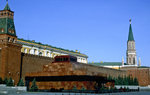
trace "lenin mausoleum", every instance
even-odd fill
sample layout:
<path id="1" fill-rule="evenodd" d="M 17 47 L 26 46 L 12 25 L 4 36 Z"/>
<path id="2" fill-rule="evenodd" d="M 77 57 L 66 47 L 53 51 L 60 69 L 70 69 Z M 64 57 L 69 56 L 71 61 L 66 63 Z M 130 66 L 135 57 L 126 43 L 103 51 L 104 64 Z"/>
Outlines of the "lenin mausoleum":
<path id="1" fill-rule="evenodd" d="M 83 87 L 88 90 L 94 90 L 94 88 L 95 84 L 99 85 L 114 86 L 113 82 L 107 79 L 108 76 L 116 77 L 120 76 L 122 77 L 129 76 L 133 78 L 137 78 L 138 81 L 140 86 L 146 86 L 150 85 L 150 71 L 149 67 L 141 66 L 141 60 L 137 61 L 137 57 L 136 53 L 135 42 L 131 25 L 131 21 L 130 19 L 129 29 L 129 33 L 127 43 L 126 60 L 126 64 L 122 58 L 122 62 L 110 62 L 92 63 L 88 63 L 87 58 L 89 57 L 88 56 L 77 51 L 71 51 L 66 49 L 60 48 L 55 47 L 50 45 L 39 43 L 41 42 L 36 42 L 33 40 L 27 40 L 21 39 L 17 37 L 17 32 L 21 32 L 15 30 L 14 17 L 14 12 L 12 11 L 7 3 L 4 9 L 0 11 L 0 76 L 2 79 L 11 77 L 14 80 L 15 86 L 22 77 L 23 79 L 26 84 L 26 86 L 30 87 L 33 80 L 34 79 L 36 79 L 36 82 L 39 89 L 49 89 L 53 88 L 58 89 L 63 88 L 67 90 L 71 89 L 75 86 L 79 89 L 83 88 Z"/>

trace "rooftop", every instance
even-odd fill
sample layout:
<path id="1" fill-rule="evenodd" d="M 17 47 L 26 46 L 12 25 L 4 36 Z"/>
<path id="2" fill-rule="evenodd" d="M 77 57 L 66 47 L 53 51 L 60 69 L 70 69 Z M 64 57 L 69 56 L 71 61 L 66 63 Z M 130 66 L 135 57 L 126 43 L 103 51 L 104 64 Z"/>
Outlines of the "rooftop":
<path id="1" fill-rule="evenodd" d="M 89 64 L 97 66 L 121 66 L 122 64 L 122 62 L 96 62 L 94 63 L 87 63 Z"/>
<path id="2" fill-rule="evenodd" d="M 21 39 L 19 37 L 17 42 L 20 44 L 29 46 L 33 46 L 45 49 L 45 48 L 48 49 L 52 50 L 53 51 L 58 51 L 64 53 L 70 54 L 71 55 L 80 56 L 88 58 L 88 56 L 79 52 L 75 52 L 75 51 L 61 48 L 56 47 L 46 44 L 42 44 L 41 42 L 37 42 L 29 40 Z"/>

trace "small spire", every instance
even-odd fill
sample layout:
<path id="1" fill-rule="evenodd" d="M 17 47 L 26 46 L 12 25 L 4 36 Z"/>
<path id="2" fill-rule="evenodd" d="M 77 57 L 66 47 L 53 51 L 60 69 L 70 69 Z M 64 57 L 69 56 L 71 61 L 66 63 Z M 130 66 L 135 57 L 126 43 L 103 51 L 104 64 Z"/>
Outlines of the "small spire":
<path id="1" fill-rule="evenodd" d="M 129 29 L 128 41 L 134 41 L 133 33 L 132 30 L 131 23 L 131 19 L 129 20 L 130 24 Z"/>
<path id="2" fill-rule="evenodd" d="M 129 20 L 129 21 L 131 25 L 131 17 Z"/>
<path id="3" fill-rule="evenodd" d="M 4 9 L 5 10 L 10 10 L 10 8 L 8 4 L 8 0 L 6 0 L 7 3 Z"/>

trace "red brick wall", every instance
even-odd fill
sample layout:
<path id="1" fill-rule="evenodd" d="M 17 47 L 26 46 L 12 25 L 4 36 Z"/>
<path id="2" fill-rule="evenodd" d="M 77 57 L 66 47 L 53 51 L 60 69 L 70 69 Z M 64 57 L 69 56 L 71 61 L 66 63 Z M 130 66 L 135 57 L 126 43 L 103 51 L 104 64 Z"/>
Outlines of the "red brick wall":
<path id="1" fill-rule="evenodd" d="M 127 74 L 134 78 L 135 77 L 138 79 L 140 87 L 141 86 L 146 86 L 150 85 L 150 77 L 149 72 L 150 74 L 149 69 L 150 68 L 138 68 L 134 69 L 131 69 L 127 71 Z"/>
<path id="2" fill-rule="evenodd" d="M 25 74 L 31 72 L 38 72 L 43 71 L 43 65 L 46 65 L 52 62 L 54 60 L 52 58 L 39 56 L 35 55 L 25 54 L 23 55 L 22 56 L 22 77 L 25 78 Z"/>
<path id="3" fill-rule="evenodd" d="M 0 78 L 1 76 L 4 80 L 5 77 L 9 78 L 11 77 L 14 81 L 16 85 L 19 80 L 20 75 L 20 71 L 21 55 L 21 45 L 16 43 L 10 42 L 8 42 L 7 37 L 9 35 L 3 35 L 3 36 L 1 35 L 2 38 L 0 39 L 1 43 L 0 42 L 1 53 L 0 62 L 1 60 L 0 65 Z"/>

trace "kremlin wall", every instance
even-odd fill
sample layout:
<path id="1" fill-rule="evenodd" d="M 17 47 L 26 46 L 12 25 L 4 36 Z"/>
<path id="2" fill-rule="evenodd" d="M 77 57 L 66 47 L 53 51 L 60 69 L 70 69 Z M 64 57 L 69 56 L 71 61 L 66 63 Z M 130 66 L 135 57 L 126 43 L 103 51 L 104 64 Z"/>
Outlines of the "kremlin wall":
<path id="1" fill-rule="evenodd" d="M 32 41 L 21 39 L 20 39 L 16 36 L 16 32 L 14 22 L 13 15 L 14 17 L 14 12 L 12 11 L 7 3 L 4 9 L 0 11 L 0 77 L 2 77 L 2 79 L 11 77 L 14 80 L 15 86 L 22 77 L 28 88 L 31 86 L 31 81 L 35 78 L 37 82 L 39 89 L 49 89 L 54 88 L 58 89 L 63 88 L 67 90 L 67 89 L 71 89 L 76 85 L 79 90 L 83 87 L 89 90 L 94 90 L 94 85 L 97 84 L 101 87 L 101 86 L 105 84 L 107 86 L 114 86 L 114 81 L 107 80 L 108 75 L 109 76 L 116 77 L 120 76 L 122 77 L 129 76 L 133 78 L 137 78 L 140 86 L 146 86 L 150 85 L 150 71 L 149 67 L 147 67 L 141 66 L 141 61 L 139 61 L 139 66 L 137 63 L 136 51 L 135 46 L 135 41 L 133 35 L 131 24 L 131 20 L 130 19 L 129 33 L 127 45 L 126 59 L 127 59 L 126 63 L 124 63 L 124 59 L 122 59 L 122 62 L 115 62 L 93 63 L 88 63 L 87 58 L 89 57 L 88 56 L 77 51 L 72 51 L 60 48 L 55 47 L 50 45 L 45 45 L 39 42 Z"/>

